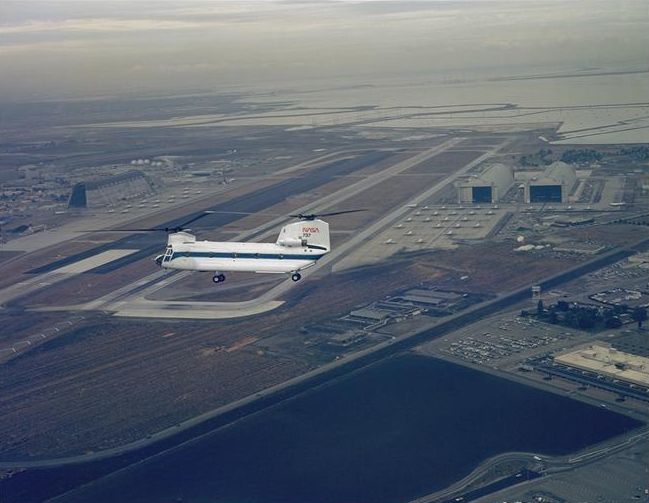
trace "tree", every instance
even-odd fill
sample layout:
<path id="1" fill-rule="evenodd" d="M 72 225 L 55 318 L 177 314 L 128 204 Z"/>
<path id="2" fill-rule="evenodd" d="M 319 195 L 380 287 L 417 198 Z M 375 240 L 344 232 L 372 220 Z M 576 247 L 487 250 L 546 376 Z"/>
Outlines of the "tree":
<path id="1" fill-rule="evenodd" d="M 591 149 L 571 149 L 565 151 L 562 155 L 560 160 L 569 164 L 574 163 L 579 163 L 599 161 L 601 160 L 603 156 L 601 153 Z"/>
<path id="2" fill-rule="evenodd" d="M 579 328 L 578 317 L 577 313 L 573 310 L 570 310 L 565 313 L 564 321 L 565 320 L 565 325 L 575 328 Z"/>
<path id="3" fill-rule="evenodd" d="M 596 315 L 593 311 L 586 309 L 581 309 L 577 314 L 577 324 L 579 328 L 584 329 L 590 329 L 594 327 L 596 323 Z"/>
<path id="4" fill-rule="evenodd" d="M 622 326 L 622 322 L 619 317 L 610 317 L 605 320 L 605 324 L 606 328 L 618 328 Z"/>
<path id="5" fill-rule="evenodd" d="M 648 319 L 647 308 L 645 307 L 638 307 L 633 311 L 632 315 L 633 319 L 638 322 L 638 328 L 642 328 L 642 323 Z"/>

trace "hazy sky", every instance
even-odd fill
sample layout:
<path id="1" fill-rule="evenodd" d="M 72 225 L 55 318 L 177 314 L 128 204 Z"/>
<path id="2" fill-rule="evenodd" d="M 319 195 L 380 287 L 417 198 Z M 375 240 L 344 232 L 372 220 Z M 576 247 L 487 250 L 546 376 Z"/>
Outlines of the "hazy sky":
<path id="1" fill-rule="evenodd" d="M 649 0 L 551 0 L 447 0 L 375 1 L 329 0 L 201 1 L 97 0 L 57 1 L 0 0 L 0 100 L 38 96 L 91 96 L 126 92 L 189 91 L 201 89 L 223 91 L 239 86 L 293 86 L 297 81 L 324 79 L 346 83 L 353 80 L 403 76 L 436 77 L 445 74 L 465 76 L 487 69 L 509 74 L 543 72 L 562 67 L 618 67 L 647 65 L 649 61 Z"/>

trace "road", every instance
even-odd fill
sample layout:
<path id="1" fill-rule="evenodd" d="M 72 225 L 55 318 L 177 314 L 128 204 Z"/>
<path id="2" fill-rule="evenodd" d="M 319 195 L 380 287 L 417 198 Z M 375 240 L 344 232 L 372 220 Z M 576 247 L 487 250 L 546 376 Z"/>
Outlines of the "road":
<path id="1" fill-rule="evenodd" d="M 485 460 L 468 475 L 445 489 L 412 500 L 408 503 L 436 503 L 462 497 L 468 492 L 477 489 L 471 486 L 491 472 L 498 465 L 508 463 L 518 463 L 545 475 L 550 475 L 574 470 L 578 468 L 634 446 L 649 439 L 649 429 L 645 428 L 630 435 L 625 435 L 588 448 L 576 455 L 560 456 L 547 456 L 536 453 L 516 452 L 503 453 Z M 494 501 L 494 493 L 484 496 L 486 501 Z M 520 484 L 526 481 L 521 479 Z M 507 489 L 513 486 L 509 484 Z"/>

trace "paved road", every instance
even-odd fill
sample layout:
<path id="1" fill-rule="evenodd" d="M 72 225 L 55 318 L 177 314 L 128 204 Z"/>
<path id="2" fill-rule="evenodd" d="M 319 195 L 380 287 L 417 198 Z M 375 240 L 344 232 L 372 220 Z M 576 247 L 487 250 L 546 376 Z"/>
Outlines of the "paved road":
<path id="1" fill-rule="evenodd" d="M 496 466 L 500 464 L 518 462 L 524 463 L 527 467 L 547 475 L 570 471 L 604 458 L 638 444 L 642 442 L 646 442 L 649 434 L 646 427 L 633 434 L 620 437 L 607 442 L 603 445 L 591 447 L 574 456 L 558 456 L 552 457 L 535 453 L 517 452 L 502 453 L 484 461 L 468 475 L 445 489 L 414 499 L 409 503 L 433 503 L 450 500 L 464 495 L 468 487 L 486 475 Z M 498 500 L 493 493 L 485 497 L 485 501 L 493 501 Z M 523 478 L 520 483 L 526 482 Z M 512 487 L 508 484 L 507 489 Z"/>

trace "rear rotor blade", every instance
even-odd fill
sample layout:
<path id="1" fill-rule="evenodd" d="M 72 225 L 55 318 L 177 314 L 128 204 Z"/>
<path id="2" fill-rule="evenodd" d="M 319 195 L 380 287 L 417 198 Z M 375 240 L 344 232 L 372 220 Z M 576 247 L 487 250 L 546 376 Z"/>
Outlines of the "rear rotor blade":
<path id="1" fill-rule="evenodd" d="M 191 223 L 196 221 L 210 214 L 215 213 L 213 212 L 214 211 L 206 210 L 177 226 L 168 229 L 176 229 L 181 230 Z"/>
<path id="2" fill-rule="evenodd" d="M 342 211 L 325 213 L 317 215 L 322 217 L 325 216 L 330 216 L 348 213 L 358 212 L 369 211 L 366 209 L 356 209 L 352 210 L 346 210 Z"/>
<path id="3" fill-rule="evenodd" d="M 261 211 L 259 212 L 252 212 L 230 211 L 225 210 L 223 211 L 209 211 L 214 214 L 235 215 L 241 215 L 248 216 L 252 215 L 259 216 L 286 217 L 282 214 L 263 212 Z"/>
<path id="4" fill-rule="evenodd" d="M 334 212 L 330 212 L 318 214 L 304 214 L 300 213 L 300 214 L 289 215 L 290 217 L 297 218 L 303 220 L 313 220 L 320 217 L 330 216 L 343 214 L 357 212 L 367 211 L 367 209 L 354 209 L 352 210 L 346 210 Z"/>

